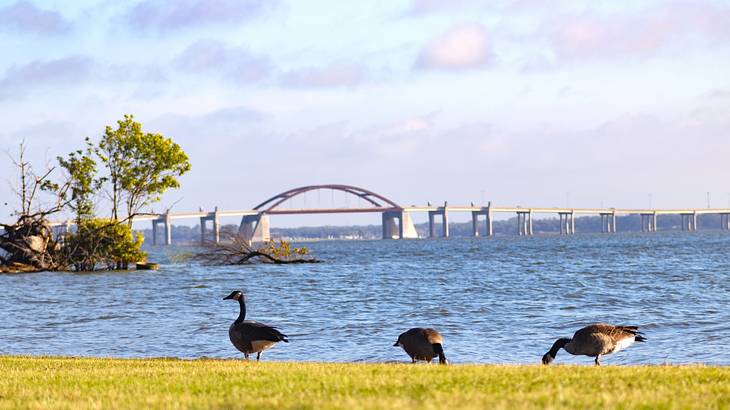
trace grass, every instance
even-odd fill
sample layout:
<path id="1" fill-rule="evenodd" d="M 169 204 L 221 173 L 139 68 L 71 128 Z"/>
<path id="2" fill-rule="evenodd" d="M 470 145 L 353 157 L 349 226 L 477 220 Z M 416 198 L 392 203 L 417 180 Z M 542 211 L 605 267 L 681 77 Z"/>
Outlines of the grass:
<path id="1" fill-rule="evenodd" d="M 355 364 L 268 362 L 245 362 L 241 360 L 109 359 L 22 357 L 0 357 L 0 408 L 74 409 L 97 408 L 393 408 L 401 409 L 490 408 L 730 408 L 730 367 L 680 366 L 558 366 L 456 365 L 452 366 L 396 364 Z"/>

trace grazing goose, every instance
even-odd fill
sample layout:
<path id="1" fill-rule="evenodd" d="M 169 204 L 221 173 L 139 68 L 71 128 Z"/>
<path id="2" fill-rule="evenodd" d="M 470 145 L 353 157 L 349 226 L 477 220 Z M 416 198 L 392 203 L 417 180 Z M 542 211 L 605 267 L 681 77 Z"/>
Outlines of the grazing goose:
<path id="1" fill-rule="evenodd" d="M 240 306 L 240 312 L 238 317 L 229 328 L 229 337 L 233 345 L 240 351 L 244 353 L 244 357 L 248 360 L 250 353 L 257 353 L 256 360 L 260 361 L 261 352 L 271 347 L 278 342 L 282 341 L 288 343 L 287 337 L 274 327 L 254 321 L 244 320 L 246 315 L 246 308 L 243 292 L 236 290 L 223 299 L 225 300 L 232 299 L 238 301 Z"/>
<path id="2" fill-rule="evenodd" d="M 635 342 L 644 342 L 646 339 L 638 329 L 638 326 L 617 326 L 606 324 L 592 324 L 577 331 L 572 338 L 561 338 L 555 341 L 551 348 L 542 358 L 542 363 L 548 365 L 554 360 L 559 349 L 562 348 L 572 355 L 584 355 L 595 357 L 595 364 L 600 366 L 600 359 L 602 355 L 611 354 L 628 347 Z"/>
<path id="3" fill-rule="evenodd" d="M 433 358 L 439 356 L 439 364 L 448 364 L 442 347 L 443 339 L 439 332 L 431 328 L 413 328 L 400 335 L 393 346 L 401 346 L 411 358 L 414 364 L 418 360 L 425 360 L 430 364 Z"/>

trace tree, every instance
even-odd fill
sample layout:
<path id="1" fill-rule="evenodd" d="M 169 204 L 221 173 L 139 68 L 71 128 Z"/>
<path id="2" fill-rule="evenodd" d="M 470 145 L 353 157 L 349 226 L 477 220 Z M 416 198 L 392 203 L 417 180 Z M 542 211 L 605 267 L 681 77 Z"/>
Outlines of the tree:
<path id="1" fill-rule="evenodd" d="M 82 221 L 94 217 L 94 203 L 93 199 L 94 193 L 100 188 L 102 181 L 96 178 L 97 168 L 96 163 L 92 157 L 92 145 L 88 137 L 86 138 L 87 150 L 78 150 L 69 154 L 67 158 L 57 157 L 59 164 L 68 173 L 67 178 L 71 191 L 71 199 L 68 206 L 75 212 L 77 225 L 81 225 Z"/>
<path id="2" fill-rule="evenodd" d="M 93 271 L 100 267 L 107 269 L 126 269 L 129 263 L 133 263 L 145 259 L 147 255 L 140 250 L 143 240 L 143 236 L 139 234 L 135 237 L 130 226 L 116 221 L 95 218 L 93 219 L 83 219 L 78 223 L 76 232 L 66 234 L 63 248 L 64 260 L 68 266 L 72 266 L 77 271 Z"/>
<path id="3" fill-rule="evenodd" d="M 168 188 L 179 188 L 178 178 L 191 169 L 188 158 L 178 144 L 158 133 L 143 133 L 141 124 L 135 121 L 132 115 L 125 115 L 123 120 L 119 120 L 117 129 L 108 126 L 95 151 L 102 163 L 106 166 L 108 173 L 103 182 L 110 183 L 107 189 L 112 208 L 111 220 L 118 220 L 120 204 L 126 204 L 127 220 L 131 226 L 131 218 L 139 212 L 141 208 L 159 200 L 161 196 Z"/>
<path id="4" fill-rule="evenodd" d="M 10 224 L 0 223 L 0 270 L 16 270 L 23 271 L 46 270 L 55 270 L 62 266 L 57 250 L 59 248 L 47 219 L 51 215 L 61 211 L 67 205 L 66 194 L 70 185 L 66 183 L 55 183 L 50 179 L 55 167 L 48 167 L 41 173 L 36 173 L 30 163 L 25 158 L 25 144 L 21 142 L 17 158 L 11 156 L 11 162 L 15 166 L 18 178 L 17 183 L 13 188 L 20 205 L 12 214 L 17 218 L 15 222 Z M 43 201 L 38 198 L 43 191 L 52 193 L 52 202 Z"/>
<path id="5" fill-rule="evenodd" d="M 144 207 L 156 202 L 167 189 L 180 187 L 177 178 L 190 169 L 188 158 L 179 145 L 158 133 L 143 133 L 141 124 L 135 122 L 132 115 L 125 115 L 123 120 L 117 121 L 117 129 L 107 126 L 103 136 L 96 145 L 86 137 L 86 148 L 72 152 L 65 157 L 57 157 L 58 165 L 66 172 L 61 182 L 53 182 L 51 178 L 54 168 L 50 166 L 44 174 L 36 174 L 24 156 L 24 145 L 21 144 L 19 159 L 12 161 L 17 168 L 19 179 L 17 193 L 21 208 L 15 213 L 19 219 L 13 224 L 0 224 L 0 265 L 13 266 L 13 270 L 93 270 L 100 266 L 119 269 L 126 268 L 129 263 L 141 260 L 146 256 L 140 249 L 143 239 L 139 234 L 135 237 L 131 229 L 133 217 Z M 70 210 L 75 214 L 76 232 L 65 232 L 58 241 L 48 221 L 48 216 L 63 210 Z M 99 190 L 108 193 L 111 207 L 111 218 L 105 219 L 95 216 Z M 52 204 L 38 204 L 37 196 L 41 190 L 51 194 L 56 202 Z M 127 215 L 123 220 L 119 218 L 120 207 L 126 206 Z"/>

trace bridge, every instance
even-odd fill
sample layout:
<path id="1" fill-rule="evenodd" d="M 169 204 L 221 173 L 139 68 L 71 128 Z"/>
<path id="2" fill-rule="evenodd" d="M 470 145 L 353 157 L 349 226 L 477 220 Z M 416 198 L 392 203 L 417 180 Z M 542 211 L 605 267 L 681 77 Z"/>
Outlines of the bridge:
<path id="1" fill-rule="evenodd" d="M 680 215 L 682 230 L 696 231 L 698 215 L 720 214 L 720 229 L 730 230 L 730 208 L 646 209 L 543 207 L 528 208 L 524 207 L 506 207 L 494 206 L 490 202 L 483 206 L 473 204 L 467 205 L 450 205 L 446 202 L 438 206 L 427 205 L 403 207 L 382 195 L 369 190 L 353 186 L 332 184 L 334 185 L 313 185 L 296 188 L 278 194 L 260 203 L 252 209 L 236 210 L 220 210 L 216 207 L 213 211 L 203 211 L 140 215 L 133 218 L 133 222 L 152 221 L 153 245 L 158 243 L 159 234 L 163 233 L 163 243 L 167 245 L 172 243 L 171 227 L 174 220 L 200 219 L 201 243 L 211 241 L 220 242 L 220 217 L 241 217 L 238 233 L 249 242 L 261 242 L 270 240 L 270 217 L 275 215 L 329 214 L 348 213 L 382 213 L 382 238 L 389 239 L 419 238 L 411 216 L 418 213 L 427 213 L 429 226 L 428 237 L 449 237 L 449 215 L 455 213 L 472 213 L 472 236 L 493 236 L 493 216 L 498 213 L 508 213 L 517 215 L 516 235 L 533 235 L 533 214 L 549 214 L 558 215 L 560 223 L 560 234 L 565 235 L 575 234 L 575 217 L 581 215 L 596 215 L 601 217 L 601 231 L 607 233 L 617 232 L 616 219 L 618 215 L 639 215 L 642 232 L 655 232 L 657 228 L 657 218 L 661 215 Z M 324 208 L 318 207 L 286 208 L 281 205 L 291 203 L 292 199 L 310 192 L 324 189 L 341 192 L 355 198 L 366 206 Z M 67 231 L 72 222 L 51 224 Z M 441 231 L 437 232 L 437 220 L 440 224 Z"/>

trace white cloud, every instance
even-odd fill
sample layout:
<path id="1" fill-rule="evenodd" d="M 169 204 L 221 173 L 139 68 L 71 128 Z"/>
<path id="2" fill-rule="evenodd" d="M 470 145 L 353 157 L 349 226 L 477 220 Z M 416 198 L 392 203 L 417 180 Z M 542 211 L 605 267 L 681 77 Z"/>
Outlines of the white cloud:
<path id="1" fill-rule="evenodd" d="M 221 41 L 213 39 L 203 39 L 193 43 L 187 47 L 176 57 L 175 62 L 176 67 L 183 71 L 198 74 L 204 74 L 212 72 L 217 72 L 224 76 L 226 80 L 232 80 L 243 83 L 256 82 L 270 75 L 273 69 L 268 58 L 252 54 L 243 47 L 231 47 Z"/>
<path id="2" fill-rule="evenodd" d="M 71 56 L 53 60 L 39 60 L 20 65 L 11 66 L 0 81 L 0 99 L 23 96 L 28 91 L 39 87 L 66 86 L 80 83 L 86 80 L 92 69 L 94 63 L 91 58 L 84 56 Z"/>
<path id="3" fill-rule="evenodd" d="M 424 69 L 459 70 L 478 68 L 489 65 L 493 60 L 493 52 L 490 45 L 486 28 L 480 24 L 468 24 L 454 27 L 445 33 L 431 40 L 422 50 L 416 62 L 416 67 Z"/>
<path id="4" fill-rule="evenodd" d="M 283 75 L 282 83 L 287 86 L 307 88 L 321 88 L 332 87 L 353 86 L 361 83 L 367 80 L 367 70 L 360 66 L 352 64 L 341 63 L 337 63 L 328 66 L 320 67 L 309 67 L 290 71 Z"/>
<path id="5" fill-rule="evenodd" d="M 234 23 L 248 20 L 262 13 L 265 9 L 277 3 L 273 0 L 177 0 L 172 2 L 161 0 L 142 0 L 127 12 L 126 19 L 131 26 L 138 29 L 152 29 L 160 31 L 167 31 L 215 23 Z"/>
<path id="6" fill-rule="evenodd" d="M 0 8 L 0 29 L 14 29 L 18 31 L 35 33 L 40 34 L 61 34 L 69 32 L 71 28 L 71 23 L 66 20 L 57 12 L 40 9 L 31 3 L 24 1 L 20 1 L 15 4 Z"/>

